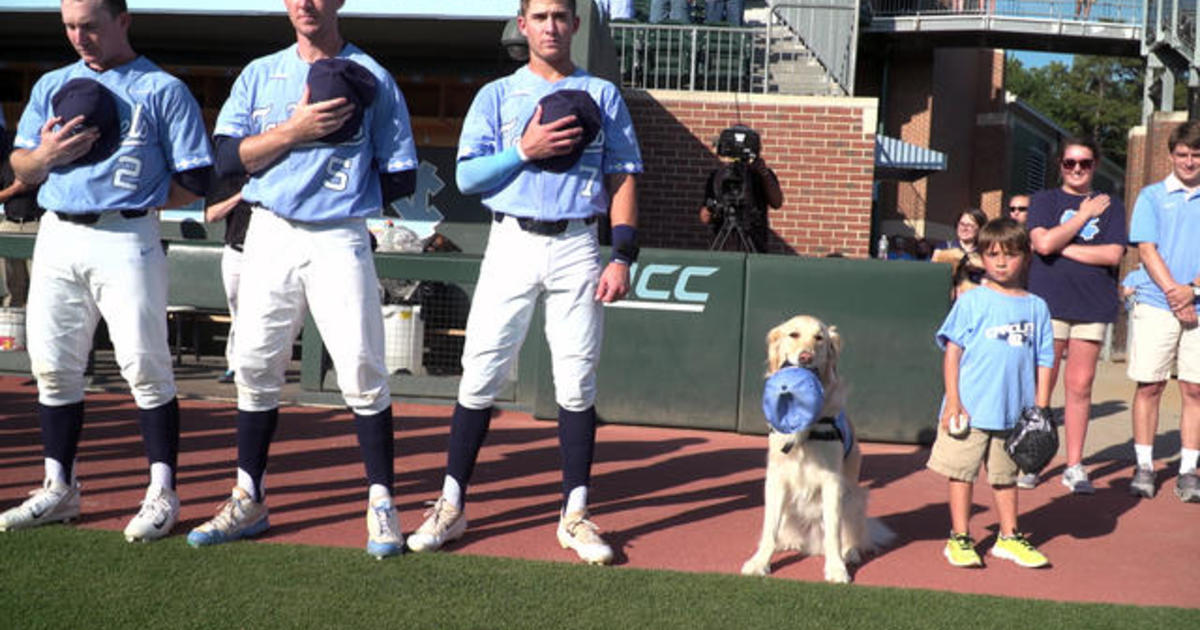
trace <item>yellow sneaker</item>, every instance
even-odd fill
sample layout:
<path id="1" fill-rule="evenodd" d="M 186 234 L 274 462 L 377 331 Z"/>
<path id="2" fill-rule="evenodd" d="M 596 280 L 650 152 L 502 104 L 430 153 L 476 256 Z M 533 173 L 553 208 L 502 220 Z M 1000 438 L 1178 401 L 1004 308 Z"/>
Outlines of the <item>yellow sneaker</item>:
<path id="1" fill-rule="evenodd" d="M 1050 564 L 1049 560 L 1031 543 L 1019 532 L 1009 537 L 999 536 L 996 543 L 991 549 L 991 555 L 998 558 L 1010 560 L 1023 567 L 1032 568 L 1044 567 Z"/>
<path id="2" fill-rule="evenodd" d="M 968 534 L 957 534 L 952 532 L 944 548 L 944 555 L 951 565 L 958 567 L 978 567 L 983 565 L 982 560 L 974 548 L 975 542 Z"/>

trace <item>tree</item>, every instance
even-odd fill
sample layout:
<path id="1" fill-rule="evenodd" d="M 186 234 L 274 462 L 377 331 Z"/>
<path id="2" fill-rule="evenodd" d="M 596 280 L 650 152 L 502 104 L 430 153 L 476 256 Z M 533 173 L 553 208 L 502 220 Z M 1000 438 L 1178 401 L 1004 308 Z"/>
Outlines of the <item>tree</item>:
<path id="1" fill-rule="evenodd" d="M 1143 59 L 1076 55 L 1071 67 L 1056 61 L 1037 68 L 1027 68 L 1017 59 L 1011 57 L 1006 60 L 1006 89 L 1073 135 L 1091 136 L 1096 139 L 1105 155 L 1123 167 L 1126 159 L 1128 130 L 1141 122 L 1142 87 L 1144 64 Z"/>

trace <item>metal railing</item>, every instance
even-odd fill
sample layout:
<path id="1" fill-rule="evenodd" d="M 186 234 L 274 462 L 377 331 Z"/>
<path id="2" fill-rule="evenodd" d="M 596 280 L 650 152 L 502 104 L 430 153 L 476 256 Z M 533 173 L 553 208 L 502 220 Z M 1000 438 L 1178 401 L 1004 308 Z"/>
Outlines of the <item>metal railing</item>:
<path id="1" fill-rule="evenodd" d="M 765 30 L 761 27 L 714 27 L 699 25 L 681 25 L 626 23 L 612 23 L 610 27 L 617 54 L 622 81 L 626 87 L 704 91 L 745 92 L 754 90 L 754 69 L 763 67 L 764 46 L 761 42 Z"/>
<path id="2" fill-rule="evenodd" d="M 1133 24 L 1142 25 L 1144 1 L 1140 0 L 863 0 L 869 3 L 872 15 L 885 16 L 973 14 L 989 14 L 1002 16 Z"/>
<path id="3" fill-rule="evenodd" d="M 1197 40 L 1197 0 L 1147 0 L 1144 35 L 1144 44 L 1147 49 L 1159 44 L 1169 45 L 1195 65 Z"/>
<path id="4" fill-rule="evenodd" d="M 771 17 L 768 21 L 767 32 L 767 43 L 775 41 L 774 30 L 777 22 L 797 35 L 814 57 L 824 68 L 830 79 L 837 84 L 845 95 L 853 95 L 860 8 L 860 0 L 833 0 L 821 3 L 783 2 L 771 2 Z"/>

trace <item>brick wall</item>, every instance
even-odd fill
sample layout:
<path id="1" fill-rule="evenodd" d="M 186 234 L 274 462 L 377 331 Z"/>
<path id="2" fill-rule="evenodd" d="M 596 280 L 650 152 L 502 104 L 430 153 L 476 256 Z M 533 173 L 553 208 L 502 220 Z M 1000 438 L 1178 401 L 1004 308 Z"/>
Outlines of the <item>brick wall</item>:
<path id="1" fill-rule="evenodd" d="M 877 110 L 876 99 L 714 94 L 686 92 L 625 90 L 625 97 L 637 129 L 646 171 L 639 180 L 640 238 L 644 246 L 695 249 L 707 249 L 712 237 L 707 227 L 697 221 L 707 175 L 720 164 L 712 148 L 720 131 L 740 121 L 761 133 L 764 158 L 780 179 L 784 197 L 783 208 L 768 211 L 770 231 L 769 252 L 821 256 L 834 252 L 853 257 L 867 256 L 871 230 L 871 196 L 874 167 L 874 133 Z"/>

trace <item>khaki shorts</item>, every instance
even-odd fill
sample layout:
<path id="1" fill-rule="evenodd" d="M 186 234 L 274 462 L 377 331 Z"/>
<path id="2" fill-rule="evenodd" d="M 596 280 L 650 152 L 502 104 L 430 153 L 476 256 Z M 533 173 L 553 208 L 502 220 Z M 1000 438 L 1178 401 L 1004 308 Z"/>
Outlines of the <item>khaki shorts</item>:
<path id="1" fill-rule="evenodd" d="M 1083 322 L 1071 320 L 1052 319 L 1053 336 L 1056 341 L 1071 339 L 1079 339 L 1100 342 L 1104 340 L 1107 324 L 1102 322 Z"/>
<path id="2" fill-rule="evenodd" d="M 1127 365 L 1127 374 L 1131 380 L 1144 383 L 1164 382 L 1169 379 L 1172 365 L 1177 362 L 1179 380 L 1200 384 L 1200 327 L 1184 330 L 1172 312 L 1139 302 L 1133 309 L 1130 318 Z"/>
<path id="3" fill-rule="evenodd" d="M 972 428 L 966 438 L 958 439 L 950 436 L 939 422 L 938 431 L 927 466 L 931 470 L 948 477 L 953 480 L 972 482 L 977 478 L 980 463 L 986 463 L 988 483 L 994 486 L 1014 485 L 1019 468 L 1004 449 L 1004 441 L 1008 431 L 989 431 Z"/>

